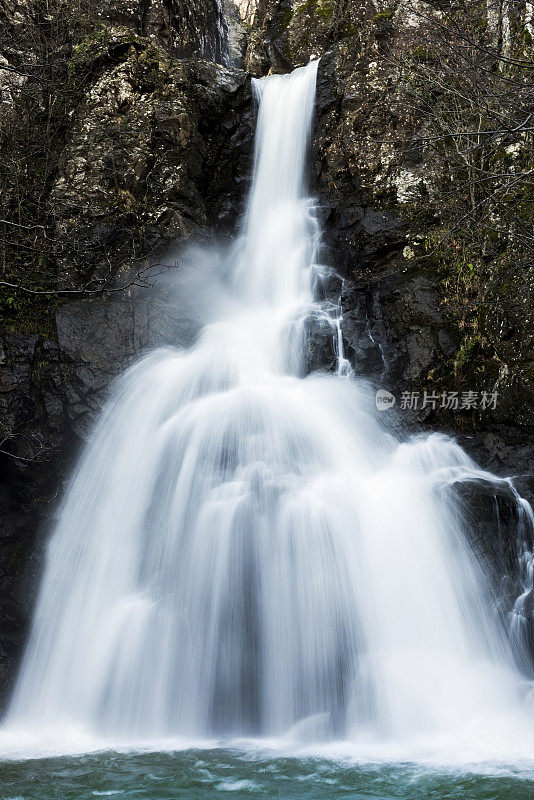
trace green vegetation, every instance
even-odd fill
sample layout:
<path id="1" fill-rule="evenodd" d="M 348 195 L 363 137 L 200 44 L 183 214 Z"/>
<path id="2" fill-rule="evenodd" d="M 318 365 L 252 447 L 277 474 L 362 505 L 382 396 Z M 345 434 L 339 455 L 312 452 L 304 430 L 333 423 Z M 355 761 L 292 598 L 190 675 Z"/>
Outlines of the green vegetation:
<path id="1" fill-rule="evenodd" d="M 396 8 L 387 9 L 379 12 L 375 15 L 374 14 L 373 20 L 376 24 L 386 20 L 391 20 L 395 13 Z"/>

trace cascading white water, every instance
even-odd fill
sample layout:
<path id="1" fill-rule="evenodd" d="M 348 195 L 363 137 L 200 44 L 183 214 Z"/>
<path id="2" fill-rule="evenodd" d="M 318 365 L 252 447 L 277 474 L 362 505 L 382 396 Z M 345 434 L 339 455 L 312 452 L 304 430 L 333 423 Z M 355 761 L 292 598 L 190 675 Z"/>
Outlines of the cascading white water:
<path id="1" fill-rule="evenodd" d="M 490 608 L 487 585 L 464 539 L 453 500 L 441 487 L 460 474 L 477 475 L 477 468 L 454 442 L 438 434 L 401 444 L 382 426 L 365 383 L 330 373 L 303 376 L 306 327 L 327 314 L 313 301 L 319 229 L 313 202 L 305 193 L 305 162 L 313 112 L 317 62 L 286 76 L 274 76 L 254 83 L 260 101 L 253 184 L 243 232 L 229 258 L 232 273 L 224 310 L 204 329 L 191 350 L 162 349 L 143 358 L 120 379 L 73 476 L 51 541 L 30 639 L 7 722 L 36 729 L 68 721 L 129 742 L 165 736 L 279 736 L 292 729 L 295 736 L 398 740 L 451 732 L 480 719 L 483 726 L 520 711 L 520 682 L 505 633 Z"/>

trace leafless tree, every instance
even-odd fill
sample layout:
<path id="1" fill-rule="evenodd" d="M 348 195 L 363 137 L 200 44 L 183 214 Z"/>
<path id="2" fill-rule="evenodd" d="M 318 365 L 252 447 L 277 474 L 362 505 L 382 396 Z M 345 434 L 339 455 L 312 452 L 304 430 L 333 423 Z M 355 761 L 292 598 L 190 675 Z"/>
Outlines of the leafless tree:
<path id="1" fill-rule="evenodd" d="M 84 296 L 121 291 L 133 284 L 144 285 L 165 266 L 146 259 L 150 256 L 135 229 L 123 231 L 123 244 L 82 235 L 70 236 L 58 231 L 57 196 L 51 203 L 50 192 L 56 180 L 63 146 L 87 87 L 100 68 L 103 59 L 112 56 L 103 49 L 98 38 L 99 24 L 94 3 L 89 0 L 0 0 L 0 313 L 7 319 L 27 312 L 39 314 L 60 296 Z M 80 267 L 72 271 L 68 282 L 57 265 L 66 261 Z"/>
<path id="2" fill-rule="evenodd" d="M 446 241 L 460 232 L 486 255 L 494 245 L 512 244 L 516 254 L 527 260 L 533 260 L 534 242 L 532 208 L 534 181 L 534 65 L 531 33 L 532 7 L 527 3 L 513 5 L 511 0 L 467 0 L 463 2 L 441 3 L 436 7 L 409 0 L 406 9 L 420 23 L 412 45 L 397 63 L 401 67 L 403 88 L 397 102 L 417 120 L 412 141 L 402 141 L 405 155 L 416 147 L 442 177 L 440 203 L 446 224 L 442 233 Z"/>

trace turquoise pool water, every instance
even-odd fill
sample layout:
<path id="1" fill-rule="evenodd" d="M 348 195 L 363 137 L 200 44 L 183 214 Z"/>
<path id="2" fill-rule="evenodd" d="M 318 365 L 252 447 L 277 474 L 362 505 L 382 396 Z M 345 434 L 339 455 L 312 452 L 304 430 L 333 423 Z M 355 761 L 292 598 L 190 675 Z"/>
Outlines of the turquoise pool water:
<path id="1" fill-rule="evenodd" d="M 129 753 L 107 752 L 84 755 L 0 762 L 0 797 L 4 800 L 89 800 L 108 797 L 118 800 L 208 800 L 267 798 L 318 800 L 336 800 L 341 797 L 356 800 L 390 800 L 398 798 L 417 800 L 530 800 L 534 797 L 534 777 L 519 768 L 505 773 L 496 769 L 484 774 L 446 768 L 436 769 L 407 763 L 366 765 L 309 757 L 289 757 L 221 749 L 167 753 Z"/>

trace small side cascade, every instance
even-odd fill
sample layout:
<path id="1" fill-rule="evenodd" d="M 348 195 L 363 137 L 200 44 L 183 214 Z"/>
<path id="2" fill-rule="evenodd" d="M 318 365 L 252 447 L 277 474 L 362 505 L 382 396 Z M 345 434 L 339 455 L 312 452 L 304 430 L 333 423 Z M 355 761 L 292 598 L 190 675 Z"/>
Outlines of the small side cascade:
<path id="1" fill-rule="evenodd" d="M 212 0 L 213 6 L 213 18 L 207 26 L 200 33 L 201 41 L 200 54 L 202 58 L 216 62 L 225 66 L 229 66 L 230 56 L 228 26 L 226 20 L 224 11 L 223 0 Z"/>
<path id="2" fill-rule="evenodd" d="M 534 651 L 534 516 L 533 509 L 527 501 L 516 493 L 517 499 L 519 520 L 518 527 L 518 556 L 520 571 L 521 591 L 515 602 L 509 618 L 510 633 L 515 651 L 523 654 L 523 663 L 530 674 L 534 673 L 534 665 L 528 656 Z"/>

